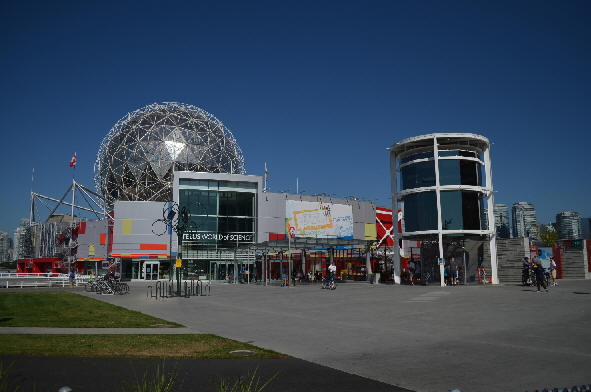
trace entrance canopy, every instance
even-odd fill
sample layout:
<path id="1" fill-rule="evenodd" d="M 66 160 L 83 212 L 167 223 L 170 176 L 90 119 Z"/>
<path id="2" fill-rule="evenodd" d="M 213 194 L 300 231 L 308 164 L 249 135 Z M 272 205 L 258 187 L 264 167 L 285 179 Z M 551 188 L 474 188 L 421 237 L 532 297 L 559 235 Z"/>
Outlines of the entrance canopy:
<path id="1" fill-rule="evenodd" d="M 266 241 L 259 243 L 243 245 L 241 247 L 252 249 L 257 251 L 278 252 L 290 250 L 315 250 L 328 249 L 340 247 L 347 247 L 360 248 L 368 246 L 372 241 L 355 239 L 339 238 L 324 238 L 302 237 L 296 237 L 294 238 L 288 238 Z"/>

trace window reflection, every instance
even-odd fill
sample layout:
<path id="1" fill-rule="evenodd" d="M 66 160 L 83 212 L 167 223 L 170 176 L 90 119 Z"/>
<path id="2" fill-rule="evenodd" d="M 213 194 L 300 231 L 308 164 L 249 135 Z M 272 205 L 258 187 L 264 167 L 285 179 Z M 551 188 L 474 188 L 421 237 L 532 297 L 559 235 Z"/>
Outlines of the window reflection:
<path id="1" fill-rule="evenodd" d="M 404 167 L 401 169 L 402 185 L 402 189 L 408 189 L 431 186 L 435 186 L 435 176 L 434 161 L 428 161 L 426 162 L 421 162 Z"/>
<path id="2" fill-rule="evenodd" d="M 409 232 L 429 230 L 437 230 L 438 225 L 437 222 L 437 200 L 435 192 L 423 192 L 409 195 L 404 198 L 404 215 L 405 231 Z"/>
<path id="3" fill-rule="evenodd" d="M 439 165 L 440 185 L 464 185 L 481 186 L 481 166 L 478 162 L 463 160 L 440 160 Z"/>
<path id="4" fill-rule="evenodd" d="M 441 206 L 442 226 L 443 230 L 481 230 L 481 198 L 479 192 L 467 191 L 442 191 L 440 195 L 441 201 Z"/>

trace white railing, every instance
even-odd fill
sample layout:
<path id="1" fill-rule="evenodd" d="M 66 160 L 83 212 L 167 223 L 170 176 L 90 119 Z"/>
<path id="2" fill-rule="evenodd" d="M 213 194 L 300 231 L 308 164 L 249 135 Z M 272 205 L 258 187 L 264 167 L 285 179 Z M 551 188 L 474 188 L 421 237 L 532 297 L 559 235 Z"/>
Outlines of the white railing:
<path id="1" fill-rule="evenodd" d="M 36 273 L 0 273 L 0 287 L 5 288 L 15 287 L 19 288 L 30 287 L 65 287 L 70 285 L 70 280 L 68 274 Z M 89 275 L 76 275 L 73 284 L 76 286 L 83 285 L 89 281 L 90 277 Z"/>

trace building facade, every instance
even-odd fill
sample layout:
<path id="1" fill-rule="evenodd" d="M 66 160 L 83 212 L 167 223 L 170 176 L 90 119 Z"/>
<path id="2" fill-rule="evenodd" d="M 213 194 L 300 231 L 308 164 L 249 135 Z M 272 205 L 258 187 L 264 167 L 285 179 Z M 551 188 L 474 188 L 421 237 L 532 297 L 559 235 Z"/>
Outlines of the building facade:
<path id="1" fill-rule="evenodd" d="M 556 215 L 556 222 L 557 230 L 559 235 L 559 239 L 576 240 L 583 238 L 580 216 L 577 212 L 566 211 L 560 213 Z"/>
<path id="2" fill-rule="evenodd" d="M 465 262 L 467 258 L 465 240 L 470 239 L 490 242 L 491 256 L 490 264 L 493 282 L 497 283 L 496 234 L 494 228 L 489 228 L 486 222 L 494 222 L 493 208 L 488 209 L 487 220 L 482 219 L 485 207 L 494 205 L 489 140 L 482 136 L 468 133 L 435 133 L 402 140 L 390 147 L 390 157 L 393 210 L 402 210 L 402 239 L 422 240 L 422 269 L 428 268 L 432 278 L 444 284 L 444 269 L 445 259 L 455 259 L 456 252 L 460 252 Z M 400 283 L 401 268 L 400 264 L 399 241 L 394 240 L 394 274 L 396 283 Z M 471 264 L 480 268 L 482 261 L 478 255 L 472 255 Z"/>
<path id="3" fill-rule="evenodd" d="M 494 204 L 494 211 L 495 227 L 497 234 L 498 238 L 510 238 L 511 236 L 510 220 L 509 215 L 509 211 L 507 205 L 503 204 Z"/>
<path id="4" fill-rule="evenodd" d="M 513 235 L 515 238 L 528 237 L 536 239 L 540 236 L 539 235 L 535 208 L 533 204 L 526 202 L 513 203 L 512 212 L 512 217 Z"/>
<path id="5" fill-rule="evenodd" d="M 0 230 L 0 263 L 4 263 L 12 261 L 12 241 L 8 233 Z"/>

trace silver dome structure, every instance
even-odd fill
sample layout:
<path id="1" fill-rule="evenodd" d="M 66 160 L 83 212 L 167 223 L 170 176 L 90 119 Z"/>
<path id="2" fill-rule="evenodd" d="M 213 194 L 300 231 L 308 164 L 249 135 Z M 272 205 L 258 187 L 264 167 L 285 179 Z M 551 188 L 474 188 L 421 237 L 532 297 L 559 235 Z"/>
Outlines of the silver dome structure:
<path id="1" fill-rule="evenodd" d="M 212 114 L 194 106 L 173 102 L 154 103 L 127 114 L 113 126 L 101 143 L 94 166 L 94 181 L 96 189 L 103 195 L 110 207 L 115 200 L 138 201 L 172 201 L 172 189 L 173 171 L 185 171 L 219 173 L 245 174 L 243 154 L 230 130 Z"/>

